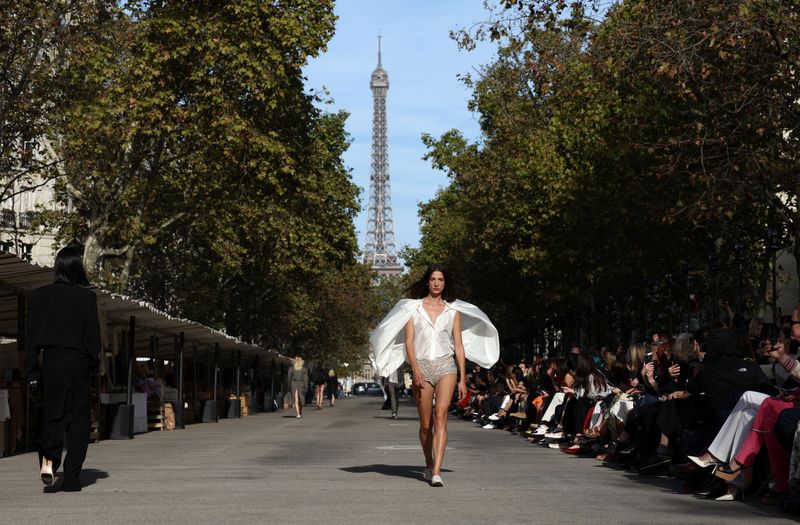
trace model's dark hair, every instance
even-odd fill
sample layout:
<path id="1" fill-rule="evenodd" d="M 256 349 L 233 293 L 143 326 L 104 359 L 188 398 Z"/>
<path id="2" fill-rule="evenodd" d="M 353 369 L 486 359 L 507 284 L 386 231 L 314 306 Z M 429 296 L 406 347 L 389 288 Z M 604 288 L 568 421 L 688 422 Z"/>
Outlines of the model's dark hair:
<path id="1" fill-rule="evenodd" d="M 445 287 L 442 293 L 442 299 L 448 302 L 457 300 L 456 288 L 456 284 L 451 276 L 445 268 L 439 265 L 431 265 L 426 270 L 422 277 L 417 281 L 410 285 L 405 291 L 406 296 L 413 299 L 421 299 L 426 297 L 429 293 L 428 282 L 433 272 L 438 271 L 443 274 L 445 282 Z"/>
<path id="2" fill-rule="evenodd" d="M 80 251 L 73 247 L 64 247 L 57 253 L 54 266 L 55 282 L 85 286 L 90 285 L 82 261 L 82 257 Z"/>
<path id="3" fill-rule="evenodd" d="M 601 390 L 605 389 L 607 385 L 607 381 L 605 377 L 598 369 L 592 357 L 588 352 L 583 351 L 577 355 L 575 377 L 573 388 L 581 388 L 586 394 L 590 391 L 593 382 L 596 390 Z"/>

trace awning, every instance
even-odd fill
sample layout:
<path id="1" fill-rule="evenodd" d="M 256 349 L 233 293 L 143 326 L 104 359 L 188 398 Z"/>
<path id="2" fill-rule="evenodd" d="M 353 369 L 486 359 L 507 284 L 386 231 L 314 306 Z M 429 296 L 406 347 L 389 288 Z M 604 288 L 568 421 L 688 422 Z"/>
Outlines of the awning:
<path id="1" fill-rule="evenodd" d="M 193 347 L 208 349 L 218 345 L 224 353 L 240 351 L 243 357 L 259 356 L 267 360 L 275 359 L 277 363 L 290 363 L 290 359 L 273 350 L 269 350 L 255 344 L 245 342 L 237 338 L 194 321 L 174 317 L 159 310 L 149 303 L 93 287 L 92 291 L 97 294 L 98 307 L 109 325 L 127 326 L 130 316 L 136 316 L 135 352 L 137 356 L 150 356 L 151 337 L 156 337 L 155 358 L 170 359 L 174 356 L 174 338 L 184 333 L 184 349 L 190 354 Z M 18 328 L 18 295 L 29 296 L 33 289 L 53 282 L 53 269 L 35 265 L 12 254 L 0 253 L 0 335 L 7 337 L 16 337 Z"/>

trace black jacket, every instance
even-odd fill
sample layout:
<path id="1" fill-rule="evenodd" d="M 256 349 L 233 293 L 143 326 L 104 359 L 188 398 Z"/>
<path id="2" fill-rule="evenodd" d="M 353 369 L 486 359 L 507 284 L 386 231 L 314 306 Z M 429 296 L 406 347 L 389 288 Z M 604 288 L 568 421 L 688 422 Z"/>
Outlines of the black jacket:
<path id="1" fill-rule="evenodd" d="M 687 390 L 695 396 L 704 394 L 708 405 L 716 411 L 730 410 L 738 400 L 742 393 L 749 390 L 756 391 L 771 395 L 777 394 L 776 390 L 759 366 L 755 362 L 728 356 L 717 356 L 719 357 L 704 360 L 697 373 L 687 384 Z"/>
<path id="2" fill-rule="evenodd" d="M 35 289 L 30 298 L 28 313 L 28 321 L 25 341 L 26 359 L 26 368 L 29 373 L 38 368 L 38 351 L 44 347 L 64 347 L 85 350 L 93 366 L 98 366 L 101 348 L 100 331 L 96 295 L 91 291 L 80 286 L 61 283 L 55 283 Z"/>

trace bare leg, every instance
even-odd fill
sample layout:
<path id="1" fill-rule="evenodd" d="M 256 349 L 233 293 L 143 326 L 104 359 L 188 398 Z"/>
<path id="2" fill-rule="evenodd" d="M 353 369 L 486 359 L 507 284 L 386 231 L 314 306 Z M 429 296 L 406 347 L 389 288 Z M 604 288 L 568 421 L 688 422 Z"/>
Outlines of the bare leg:
<path id="1" fill-rule="evenodd" d="M 435 388 L 436 396 L 436 404 L 434 408 L 433 421 L 434 430 L 433 437 L 433 452 L 434 462 L 432 470 L 432 475 L 439 475 L 445 452 L 447 443 L 447 423 L 448 413 L 454 390 L 456 383 L 456 374 L 448 374 L 439 379 Z"/>
<path id="2" fill-rule="evenodd" d="M 414 391 L 419 417 L 419 436 L 425 459 L 426 468 L 432 469 L 434 464 L 433 453 L 433 437 L 432 433 L 433 423 L 433 401 L 434 387 L 427 382 L 421 387 L 414 387 Z"/>
<path id="3" fill-rule="evenodd" d="M 316 386 L 316 403 L 318 408 L 321 409 L 323 401 L 323 392 L 324 386 L 320 385 Z"/>
<path id="4" fill-rule="evenodd" d="M 302 414 L 302 407 L 299 392 L 295 390 L 294 395 L 294 404 L 297 416 L 301 416 Z"/>

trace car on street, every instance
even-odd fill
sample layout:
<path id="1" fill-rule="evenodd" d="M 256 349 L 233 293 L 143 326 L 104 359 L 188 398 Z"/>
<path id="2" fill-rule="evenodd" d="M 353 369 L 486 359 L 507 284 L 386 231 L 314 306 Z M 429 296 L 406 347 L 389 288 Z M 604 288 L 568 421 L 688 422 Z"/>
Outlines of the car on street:
<path id="1" fill-rule="evenodd" d="M 353 395 L 384 395 L 379 384 L 374 382 L 366 383 L 361 382 L 359 383 L 354 383 L 352 389 Z"/>

